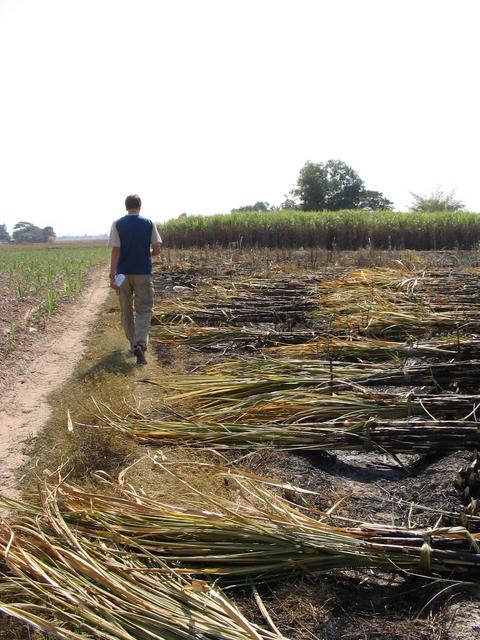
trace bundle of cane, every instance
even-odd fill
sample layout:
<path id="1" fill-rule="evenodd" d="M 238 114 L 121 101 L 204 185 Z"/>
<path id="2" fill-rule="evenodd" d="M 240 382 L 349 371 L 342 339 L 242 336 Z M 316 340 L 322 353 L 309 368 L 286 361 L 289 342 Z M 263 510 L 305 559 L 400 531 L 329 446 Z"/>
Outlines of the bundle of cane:
<path id="1" fill-rule="evenodd" d="M 375 420 L 371 419 L 356 421 L 351 419 L 318 423 L 287 424 L 265 423 L 257 424 L 184 421 L 172 421 L 139 415 L 123 418 L 109 414 L 105 408 L 103 415 L 104 423 L 112 429 L 122 432 L 140 443 L 155 446 L 178 444 L 190 447 L 219 450 L 232 449 L 243 449 L 252 450 L 272 447 L 285 450 L 336 451 L 373 451 L 392 455 L 409 454 L 451 453 L 461 450 L 473 450 L 480 447 L 480 423 L 473 421 L 408 419 L 396 420 Z"/>
<path id="2" fill-rule="evenodd" d="M 299 389 L 314 389 L 319 392 L 348 389 L 355 385 L 363 385 L 363 387 L 407 385 L 454 385 L 456 389 L 478 385 L 480 378 L 480 361 L 456 362 L 446 362 L 427 364 L 417 362 L 400 367 L 393 364 L 350 363 L 341 361 L 309 360 L 251 358 L 225 362 L 205 368 L 202 374 L 179 375 L 168 377 L 154 376 L 141 380 L 175 393 L 169 400 L 188 399 L 199 408 L 217 400 L 253 398 L 276 392 Z"/>
<path id="3" fill-rule="evenodd" d="M 478 358 L 480 354 L 480 339 L 469 336 L 452 335 L 416 341 L 399 341 L 387 340 L 365 336 L 337 336 L 329 334 L 316 337 L 314 340 L 301 344 L 293 344 L 269 347 L 266 353 L 285 358 L 319 358 L 376 361 L 395 359 L 430 357 L 436 360 Z"/>
<path id="4" fill-rule="evenodd" d="M 273 640 L 277 635 L 251 624 L 220 591 L 201 581 L 194 581 L 167 567 L 161 560 L 143 551 L 127 552 L 124 542 L 116 543 L 99 533 L 99 537 L 80 533 L 79 528 L 68 523 L 60 511 L 55 490 L 49 490 L 41 509 L 28 505 L 15 505 L 27 514 L 0 525 L 0 549 L 4 562 L 2 579 L 0 583 L 0 611 L 50 636 L 64 640 L 83 640 L 90 638 L 113 640 L 194 640 L 200 638 L 215 638 L 227 640 Z"/>
<path id="5" fill-rule="evenodd" d="M 117 488 L 117 495 L 99 495 L 65 484 L 49 489 L 42 513 L 37 514 L 36 521 L 42 523 L 46 508 L 50 526 L 69 535 L 69 549 L 62 549 L 59 540 L 50 538 L 42 527 L 40 535 L 30 519 L 15 529 L 4 531 L 0 539 L 0 546 L 8 558 L 9 566 L 43 585 L 44 577 L 61 582 L 62 588 L 54 592 L 52 600 L 63 599 L 62 589 L 74 589 L 76 602 L 88 600 L 90 596 L 84 589 L 98 583 L 109 592 L 128 600 L 132 594 L 132 615 L 141 607 L 156 616 L 160 598 L 171 597 L 169 583 L 158 592 L 151 590 L 163 569 L 168 575 L 168 564 L 179 574 L 183 573 L 222 576 L 230 582 L 248 578 L 257 581 L 280 579 L 293 573 L 315 573 L 347 568 L 373 568 L 395 572 L 402 571 L 444 576 L 457 580 L 480 581 L 480 534 L 473 535 L 461 527 L 425 529 L 402 529 L 373 524 L 345 527 L 328 524 L 329 517 L 325 514 L 294 506 L 252 475 L 231 471 L 224 475 L 225 481 L 235 483 L 240 494 L 234 501 L 194 489 L 190 501 L 179 506 L 164 503 L 124 487 Z M 115 549 L 120 545 L 139 554 L 147 564 L 145 572 L 128 556 L 131 573 L 124 572 L 125 561 Z M 181 621 L 190 615 L 189 608 L 182 614 L 172 605 Z M 103 602 L 106 596 L 94 587 L 94 596 Z M 67 575 L 73 586 L 67 587 Z M 203 617 L 196 624 L 206 624 Z"/>

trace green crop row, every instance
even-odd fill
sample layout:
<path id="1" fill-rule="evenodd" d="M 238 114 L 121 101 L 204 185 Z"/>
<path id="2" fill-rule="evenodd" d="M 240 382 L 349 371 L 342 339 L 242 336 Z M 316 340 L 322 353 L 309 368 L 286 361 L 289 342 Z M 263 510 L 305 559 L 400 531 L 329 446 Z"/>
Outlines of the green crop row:
<path id="1" fill-rule="evenodd" d="M 45 247 L 10 247 L 0 248 L 0 271 L 8 288 L 17 300 L 30 299 L 37 305 L 38 311 L 50 314 L 56 309 L 60 300 L 71 297 L 78 293 L 82 286 L 88 269 L 99 264 L 106 264 L 108 252 L 107 247 Z"/>
<path id="2" fill-rule="evenodd" d="M 329 249 L 352 250 L 368 247 L 379 249 L 439 250 L 449 248 L 472 249 L 480 242 L 480 215 L 468 212 L 452 213 L 441 212 L 431 213 L 406 213 L 386 211 L 371 212 L 354 210 L 331 212 L 305 212 L 288 210 L 284 211 L 260 212 L 255 211 L 207 216 L 182 216 L 158 226 L 165 246 L 177 248 L 215 246 L 231 246 L 234 242 L 239 246 L 263 246 L 276 248 L 303 247 L 317 247 Z"/>

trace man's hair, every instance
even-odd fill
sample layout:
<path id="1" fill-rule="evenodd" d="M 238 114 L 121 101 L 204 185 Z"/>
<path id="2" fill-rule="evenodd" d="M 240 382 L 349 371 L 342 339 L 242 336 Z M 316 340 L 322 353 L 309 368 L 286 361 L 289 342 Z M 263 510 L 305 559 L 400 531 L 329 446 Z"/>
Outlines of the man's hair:
<path id="1" fill-rule="evenodd" d="M 133 194 L 126 197 L 125 204 L 126 210 L 139 209 L 141 208 L 141 203 L 142 205 L 141 199 L 138 194 Z"/>

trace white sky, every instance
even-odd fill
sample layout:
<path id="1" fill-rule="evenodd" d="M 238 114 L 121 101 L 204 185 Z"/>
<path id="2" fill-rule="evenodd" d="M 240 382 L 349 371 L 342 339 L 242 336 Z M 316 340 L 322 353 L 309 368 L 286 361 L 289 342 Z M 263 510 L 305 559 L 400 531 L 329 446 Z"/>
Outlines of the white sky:
<path id="1" fill-rule="evenodd" d="M 480 147 L 478 23 L 480 2 L 471 0 L 0 0 L 0 221 L 11 229 L 18 220 L 53 226 L 58 235 L 108 233 L 112 220 L 124 214 L 124 197 L 133 191 L 142 195 L 143 214 L 159 222 L 183 213 L 218 213 L 262 199 L 278 205 L 293 186 L 304 163 L 340 159 L 352 166 L 370 189 L 380 190 L 402 211 L 411 204 L 410 192 L 429 193 L 438 186 L 455 191 L 471 210 L 480 211 L 477 157 Z"/>

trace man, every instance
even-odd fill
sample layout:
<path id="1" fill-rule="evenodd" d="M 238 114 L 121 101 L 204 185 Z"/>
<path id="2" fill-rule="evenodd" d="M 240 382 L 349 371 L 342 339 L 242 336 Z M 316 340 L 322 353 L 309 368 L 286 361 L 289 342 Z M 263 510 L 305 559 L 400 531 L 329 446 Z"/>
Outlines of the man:
<path id="1" fill-rule="evenodd" d="M 146 364 L 145 352 L 147 348 L 149 331 L 153 308 L 154 294 L 152 279 L 152 265 L 151 256 L 159 255 L 161 239 L 154 223 L 140 215 L 142 201 L 137 194 L 126 197 L 125 204 L 127 214 L 112 224 L 108 246 L 112 247 L 110 266 L 110 285 L 119 292 L 122 324 L 126 336 L 130 343 L 130 354 L 135 355 L 138 364 Z M 125 281 L 118 287 L 114 281 L 118 274 L 125 274 Z"/>

